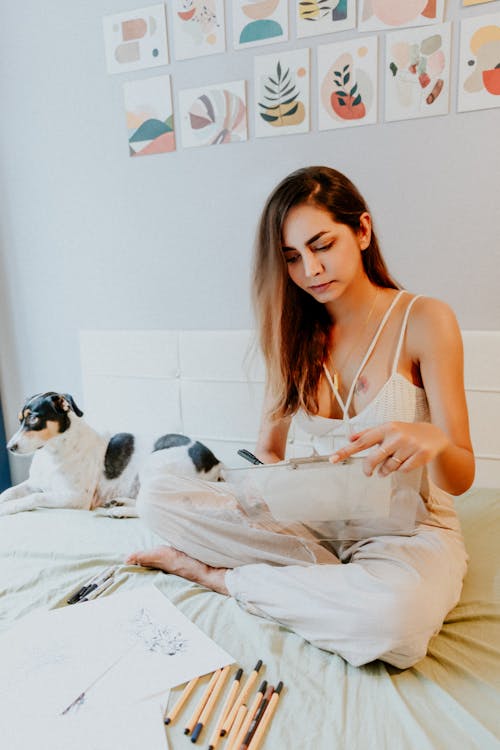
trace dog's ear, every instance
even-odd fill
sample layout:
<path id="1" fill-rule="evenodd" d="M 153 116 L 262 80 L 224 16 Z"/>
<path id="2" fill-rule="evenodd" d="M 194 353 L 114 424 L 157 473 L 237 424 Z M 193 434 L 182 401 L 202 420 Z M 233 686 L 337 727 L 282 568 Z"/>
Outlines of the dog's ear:
<path id="1" fill-rule="evenodd" d="M 70 394 L 55 394 L 50 397 L 54 407 L 57 413 L 67 413 L 70 409 L 74 411 L 76 415 L 80 417 L 83 416 L 83 413 L 76 404 L 73 398 Z"/>
<path id="2" fill-rule="evenodd" d="M 82 417 L 83 413 L 81 409 L 77 406 L 73 398 L 70 394 L 63 394 L 63 396 L 67 403 L 70 407 L 75 413 L 78 417 Z"/>

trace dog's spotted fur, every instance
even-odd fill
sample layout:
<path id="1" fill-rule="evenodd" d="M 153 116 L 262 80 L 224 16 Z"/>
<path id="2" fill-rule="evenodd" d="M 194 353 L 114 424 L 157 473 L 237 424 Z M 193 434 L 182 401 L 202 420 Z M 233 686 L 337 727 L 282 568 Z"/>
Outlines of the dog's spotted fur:
<path id="1" fill-rule="evenodd" d="M 126 509 L 113 507 L 108 514 L 117 516 L 136 515 L 134 505 L 139 489 L 139 473 L 141 457 L 134 436 L 129 433 L 119 433 L 110 437 L 98 433 L 82 419 L 83 413 L 69 394 L 49 392 L 35 395 L 26 402 L 19 415 L 20 426 L 6 446 L 14 454 L 34 454 L 28 480 L 0 494 L 0 515 L 12 514 L 38 507 L 92 509 L 99 507 L 122 506 Z M 211 451 L 203 445 L 183 435 L 170 434 L 157 439 L 154 451 L 167 451 L 165 464 L 175 472 L 215 481 L 220 478 L 222 466 Z"/>

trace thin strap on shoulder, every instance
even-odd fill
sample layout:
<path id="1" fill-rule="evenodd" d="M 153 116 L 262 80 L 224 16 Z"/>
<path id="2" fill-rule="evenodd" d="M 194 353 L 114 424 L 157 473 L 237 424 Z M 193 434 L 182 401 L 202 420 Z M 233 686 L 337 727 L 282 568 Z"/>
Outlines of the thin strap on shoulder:
<path id="1" fill-rule="evenodd" d="M 323 363 L 323 368 L 330 386 L 338 403 L 343 411 L 344 421 L 348 419 L 348 414 L 350 405 L 359 376 L 365 366 L 373 351 L 381 334 L 390 315 L 401 296 L 406 290 L 400 290 L 385 313 L 360 364 L 352 383 L 345 403 L 342 400 L 335 384 L 332 379 L 327 367 Z"/>
<path id="2" fill-rule="evenodd" d="M 399 360 L 401 352 L 403 342 L 411 309 L 416 300 L 422 297 L 422 295 L 417 295 L 412 298 L 407 307 L 404 315 L 402 323 L 398 342 L 392 366 L 391 375 L 397 373 L 397 368 L 399 364 Z"/>
<path id="3" fill-rule="evenodd" d="M 385 313 L 379 325 L 368 349 L 360 364 L 353 380 L 351 386 L 346 402 L 346 410 L 348 411 L 353 394 L 359 377 L 371 355 L 386 324 L 388 319 L 399 299 L 405 292 L 405 290 L 400 290 Z"/>

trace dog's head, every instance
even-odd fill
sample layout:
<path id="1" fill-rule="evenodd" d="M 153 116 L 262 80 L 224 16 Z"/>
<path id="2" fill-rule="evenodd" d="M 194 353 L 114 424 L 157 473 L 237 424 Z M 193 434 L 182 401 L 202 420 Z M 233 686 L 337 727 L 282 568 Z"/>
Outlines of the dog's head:
<path id="1" fill-rule="evenodd" d="M 43 447 L 49 441 L 67 430 L 71 425 L 70 413 L 72 412 L 80 418 L 83 414 L 70 395 L 53 392 L 47 392 L 42 394 L 37 394 L 26 401 L 18 416 L 20 425 L 17 431 L 8 442 L 7 447 L 12 453 L 23 454 L 30 454 Z"/>

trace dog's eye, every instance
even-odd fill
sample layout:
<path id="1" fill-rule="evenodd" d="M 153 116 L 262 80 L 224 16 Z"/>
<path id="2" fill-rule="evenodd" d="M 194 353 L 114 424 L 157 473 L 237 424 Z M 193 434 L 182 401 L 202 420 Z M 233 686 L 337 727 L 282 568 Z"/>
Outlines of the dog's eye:
<path id="1" fill-rule="evenodd" d="M 34 415 L 31 415 L 27 417 L 26 421 L 28 425 L 33 426 L 39 423 L 40 419 L 38 416 Z"/>

